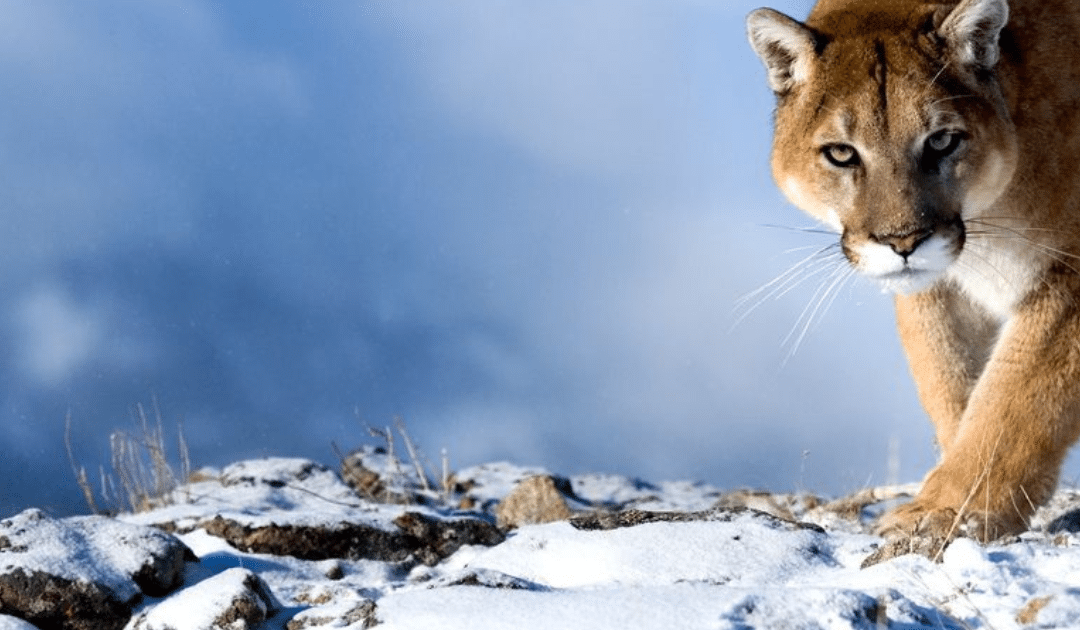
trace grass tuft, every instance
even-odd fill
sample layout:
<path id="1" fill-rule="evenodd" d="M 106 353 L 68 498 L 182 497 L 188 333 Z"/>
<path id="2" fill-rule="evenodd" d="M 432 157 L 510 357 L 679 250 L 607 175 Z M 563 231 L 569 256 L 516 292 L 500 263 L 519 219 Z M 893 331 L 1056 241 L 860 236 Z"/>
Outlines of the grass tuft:
<path id="1" fill-rule="evenodd" d="M 92 513 L 99 514 L 114 514 L 122 512 L 140 512 L 172 503 L 171 493 L 191 475 L 190 455 L 182 425 L 178 423 L 178 445 L 179 461 L 175 468 L 169 459 L 161 413 L 155 402 L 153 409 L 153 421 L 142 404 L 136 404 L 132 412 L 136 426 L 134 432 L 117 430 L 110 433 L 111 472 L 106 471 L 104 466 L 100 467 L 100 503 L 95 495 L 84 467 L 78 464 L 71 441 L 71 413 L 66 418 L 65 445 L 75 478 Z"/>
<path id="2" fill-rule="evenodd" d="M 370 436 L 378 441 L 379 445 L 362 447 L 345 455 L 333 444 L 334 449 L 340 462 L 343 479 L 357 491 L 360 496 L 380 503 L 409 504 L 416 503 L 449 506 L 454 504 L 456 485 L 446 450 L 442 449 L 440 467 L 434 466 L 425 458 L 408 431 L 403 418 L 395 417 L 391 426 L 379 428 L 368 425 L 367 430 Z"/>

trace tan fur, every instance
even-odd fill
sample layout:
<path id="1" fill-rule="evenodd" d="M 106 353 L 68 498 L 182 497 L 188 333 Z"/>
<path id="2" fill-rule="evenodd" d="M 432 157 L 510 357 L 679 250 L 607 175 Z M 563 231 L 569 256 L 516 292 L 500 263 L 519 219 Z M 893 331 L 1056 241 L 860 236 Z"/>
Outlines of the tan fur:
<path id="1" fill-rule="evenodd" d="M 768 9 L 752 12 L 747 22 L 752 45 L 764 61 L 777 101 L 772 168 L 777 182 L 794 204 L 841 232 L 841 245 L 851 264 L 895 290 L 898 326 L 923 405 L 935 424 L 941 458 L 914 501 L 884 516 L 880 529 L 888 534 L 972 535 L 985 541 L 1024 530 L 1033 511 L 1053 493 L 1064 457 L 1080 433 L 1080 53 L 1080 1 L 1059 0 L 967 0 L 937 4 L 915 0 L 820 0 L 804 25 Z"/>

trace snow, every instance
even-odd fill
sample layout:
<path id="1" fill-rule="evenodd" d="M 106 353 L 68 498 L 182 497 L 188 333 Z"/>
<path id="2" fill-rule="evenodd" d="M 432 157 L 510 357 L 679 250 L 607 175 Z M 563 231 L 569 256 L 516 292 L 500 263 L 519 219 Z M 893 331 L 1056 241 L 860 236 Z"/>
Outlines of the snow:
<path id="1" fill-rule="evenodd" d="M 135 617 L 127 627 L 168 628 L 172 630 L 204 630 L 212 627 L 220 611 L 245 593 L 247 588 L 246 584 L 255 574 L 247 568 L 229 568 L 183 590 L 178 594 L 149 609 L 145 615 Z M 264 612 L 268 611 L 266 606 L 259 606 Z"/>
<path id="2" fill-rule="evenodd" d="M 98 516 L 75 517 L 62 520 L 51 519 L 39 510 L 31 509 L 0 522 L 0 536 L 6 541 L 4 553 L 0 558 L 0 572 L 15 566 L 29 572 L 46 573 L 73 581 L 95 582 L 105 586 L 124 602 L 139 595 L 139 589 L 130 577 L 142 568 L 146 550 L 162 552 L 166 549 L 164 538 L 158 531 L 135 527 L 125 522 Z"/>
<path id="3" fill-rule="evenodd" d="M 18 618 L 0 614 L 0 630 L 37 630 L 34 626 Z"/>
<path id="4" fill-rule="evenodd" d="M 674 575 L 679 581 L 739 585 L 781 581 L 793 573 L 806 571 L 825 561 L 813 551 L 822 536 L 809 532 L 773 531 L 757 526 L 748 517 L 729 523 L 654 523 L 608 531 L 579 531 L 566 522 L 524 528 L 504 543 L 492 548 L 477 548 L 460 552 L 442 565 L 448 570 L 472 568 L 499 572 L 555 589 L 596 588 L 616 583 L 628 587 L 671 584 Z M 754 532 L 754 536 L 744 536 L 748 528 Z"/>
<path id="5" fill-rule="evenodd" d="M 873 599 L 855 592 L 808 592 L 794 599 L 787 590 L 767 587 L 754 590 L 740 588 L 720 589 L 701 584 L 675 584 L 657 587 L 559 591 L 550 593 L 516 591 L 484 592 L 466 587 L 393 595 L 380 602 L 379 612 L 387 621 L 379 628 L 394 629 L 427 628 L 473 630 L 477 628 L 516 630 L 532 628 L 547 628 L 592 630 L 610 628 L 650 630 L 669 630 L 673 628 L 701 628 L 720 629 L 816 627 L 826 629 L 851 629 L 861 610 L 874 606 Z M 805 618 L 808 609 L 822 612 L 810 625 L 793 625 L 790 621 Z"/>
<path id="6" fill-rule="evenodd" d="M 348 522 L 375 525 L 384 524 L 401 512 L 399 507 L 365 502 L 331 470 L 324 465 L 300 458 L 268 458 L 238 462 L 225 468 L 209 480 L 191 484 L 173 492 L 174 504 L 163 508 L 125 517 L 128 522 L 143 524 L 175 523 L 180 529 L 186 529 L 215 514 L 254 527 L 270 525 L 320 525 L 330 522 Z"/>
<path id="7" fill-rule="evenodd" d="M 822 523 L 825 529 L 796 525 L 749 510 L 719 518 L 704 510 L 718 502 L 717 489 L 686 482 L 649 483 L 611 475 L 587 475 L 568 479 L 579 503 L 606 506 L 675 506 L 699 512 L 694 519 L 598 530 L 581 529 L 566 521 L 521 527 L 495 547 L 466 546 L 436 565 L 340 559 L 313 561 L 239 551 L 198 525 L 222 512 L 254 522 L 334 524 L 350 518 L 392 529 L 392 519 L 406 511 L 459 516 L 459 510 L 434 506 L 371 505 L 358 498 L 332 470 L 303 460 L 271 459 L 240 463 L 174 493 L 175 505 L 119 518 L 132 523 L 183 523 L 178 535 L 201 560 L 188 566 L 184 587 L 164 599 L 147 599 L 137 613 L 152 627 L 209 628 L 224 599 L 236 594 L 253 574 L 264 581 L 281 608 L 262 628 L 328 628 L 365 628 L 362 612 L 373 607 L 379 629 L 460 629 L 713 629 L 776 628 L 786 629 L 909 628 L 983 629 L 1080 627 L 1080 536 L 1051 529 L 1048 523 L 1079 506 L 1077 491 L 1065 489 L 1035 518 L 1034 530 L 1014 540 L 983 546 L 964 538 L 954 541 L 937 564 L 922 556 L 903 556 L 863 569 L 859 565 L 882 541 L 868 532 L 869 514 L 839 523 L 808 498 L 772 497 L 772 502 L 795 510 L 797 519 Z M 458 472 L 457 479 L 469 481 L 474 504 L 496 501 L 524 477 L 545 471 L 503 463 Z M 89 572 L 101 560 L 85 555 L 64 570 Z M 0 630 L 25 630 L 26 624 L 0 616 Z"/>

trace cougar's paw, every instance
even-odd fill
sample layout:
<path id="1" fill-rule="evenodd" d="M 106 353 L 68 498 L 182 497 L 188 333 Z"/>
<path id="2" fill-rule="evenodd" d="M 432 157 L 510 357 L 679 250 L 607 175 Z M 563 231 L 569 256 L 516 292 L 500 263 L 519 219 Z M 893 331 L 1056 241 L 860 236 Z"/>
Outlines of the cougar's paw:
<path id="1" fill-rule="evenodd" d="M 984 543 L 997 541 L 1003 538 L 1020 534 L 1028 529 L 1027 517 L 1023 516 L 1013 509 L 1009 509 L 999 512 L 977 511 L 965 512 L 962 519 L 962 535 L 972 538 Z"/>
<path id="2" fill-rule="evenodd" d="M 921 555 L 939 562 L 945 549 L 953 539 L 962 533 L 956 511 L 950 508 L 933 508 L 916 500 L 910 503 L 894 509 L 883 516 L 874 531 L 887 539 L 878 549 L 864 559 L 861 566 L 865 568 L 901 556 L 912 554 Z"/>
<path id="3" fill-rule="evenodd" d="M 962 512 L 950 507 L 936 507 L 917 499 L 910 503 L 894 509 L 883 516 L 875 529 L 876 533 L 889 539 L 902 538 L 930 538 L 942 540 L 946 543 L 959 536 L 970 537 L 985 543 L 1025 531 L 1027 527 L 1026 517 L 1015 510 L 1010 509 L 998 511 L 980 510 L 966 510 Z"/>
<path id="4" fill-rule="evenodd" d="M 898 507 L 885 514 L 879 521 L 874 532 L 889 539 L 898 538 L 926 537 L 950 540 L 962 533 L 960 529 L 962 524 L 955 509 L 944 507 L 934 507 L 916 499 L 910 503 Z"/>

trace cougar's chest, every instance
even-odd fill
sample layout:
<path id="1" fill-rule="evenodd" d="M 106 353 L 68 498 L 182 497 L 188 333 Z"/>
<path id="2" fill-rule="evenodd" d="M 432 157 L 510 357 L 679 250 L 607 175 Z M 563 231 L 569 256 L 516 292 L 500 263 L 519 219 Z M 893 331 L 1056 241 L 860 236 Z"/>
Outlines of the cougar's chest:
<path id="1" fill-rule="evenodd" d="M 1046 258 L 1037 246 L 1018 236 L 1015 229 L 984 229 L 980 227 L 979 233 L 969 237 L 959 258 L 950 268 L 947 275 L 972 301 L 1001 322 L 1009 320 L 1024 297 L 1038 284 L 1040 275 L 1045 272 Z"/>

